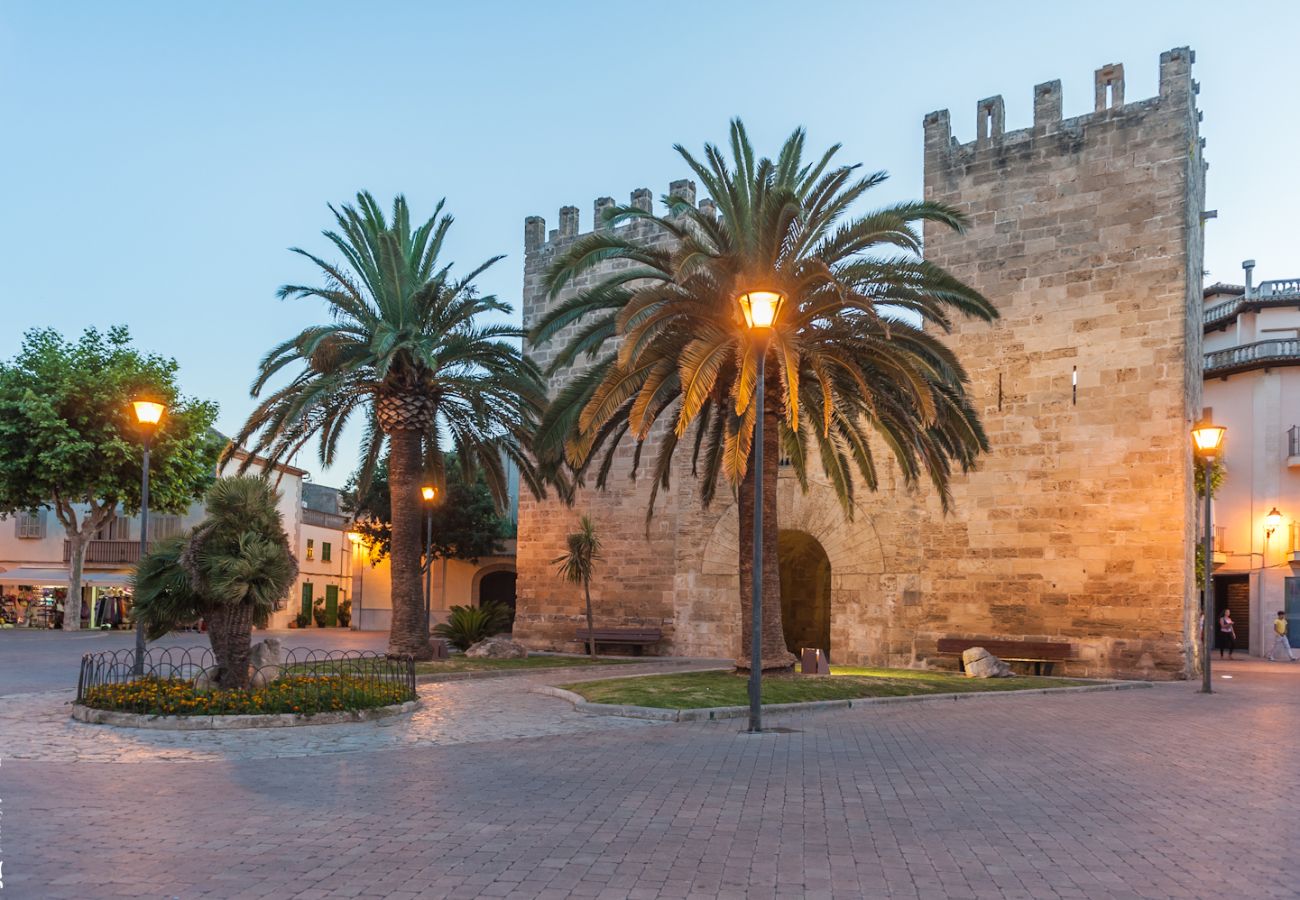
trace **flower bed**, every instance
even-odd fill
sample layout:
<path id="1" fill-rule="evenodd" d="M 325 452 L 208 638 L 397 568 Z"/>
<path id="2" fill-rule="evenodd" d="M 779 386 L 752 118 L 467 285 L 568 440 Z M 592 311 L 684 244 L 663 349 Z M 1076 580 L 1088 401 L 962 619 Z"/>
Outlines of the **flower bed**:
<path id="1" fill-rule="evenodd" d="M 310 716 L 325 712 L 367 709 L 399 704 L 416 699 L 407 683 L 346 675 L 312 676 L 291 675 L 277 679 L 260 688 L 198 691 L 191 680 L 147 676 L 136 681 L 99 685 L 86 690 L 80 703 L 91 708 L 158 716 L 262 715 L 287 714 Z"/>

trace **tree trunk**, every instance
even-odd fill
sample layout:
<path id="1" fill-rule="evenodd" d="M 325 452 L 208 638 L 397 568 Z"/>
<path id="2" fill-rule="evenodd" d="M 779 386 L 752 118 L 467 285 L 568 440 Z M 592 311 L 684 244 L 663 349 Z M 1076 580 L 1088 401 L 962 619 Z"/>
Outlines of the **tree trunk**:
<path id="1" fill-rule="evenodd" d="M 253 610 L 250 604 L 240 604 L 232 607 L 223 606 L 216 614 L 208 619 L 210 639 L 220 672 L 219 684 L 222 689 L 248 688 Z"/>
<path id="2" fill-rule="evenodd" d="M 421 562 L 422 550 L 421 525 L 422 513 L 419 489 L 421 478 L 421 431 L 395 428 L 390 434 L 389 472 L 391 516 L 391 548 L 390 557 L 392 620 L 388 651 L 390 655 L 409 655 L 418 660 L 433 659 L 433 650 L 424 621 Z"/>
<path id="3" fill-rule="evenodd" d="M 80 629 L 83 570 L 90 535 L 85 529 L 75 531 L 67 530 L 67 537 L 70 547 L 70 559 L 69 586 L 65 606 L 63 630 L 73 631 Z"/>
<path id="4" fill-rule="evenodd" d="M 795 656 L 787 649 L 783 630 L 778 555 L 777 481 L 779 470 L 779 384 L 770 373 L 766 385 L 764 420 L 763 509 L 762 635 L 761 662 L 763 671 L 792 669 L 795 663 Z M 739 533 L 739 563 L 742 624 L 741 654 L 737 661 L 737 668 L 748 672 L 750 668 L 752 622 L 753 544 L 755 469 L 752 462 L 741 484 L 738 497 Z"/>
<path id="5" fill-rule="evenodd" d="M 583 582 L 586 602 L 586 617 L 588 628 L 588 635 L 589 653 L 591 658 L 595 659 L 597 655 L 596 650 L 596 643 L 594 637 L 594 632 L 593 615 L 589 583 L 585 578 Z"/>

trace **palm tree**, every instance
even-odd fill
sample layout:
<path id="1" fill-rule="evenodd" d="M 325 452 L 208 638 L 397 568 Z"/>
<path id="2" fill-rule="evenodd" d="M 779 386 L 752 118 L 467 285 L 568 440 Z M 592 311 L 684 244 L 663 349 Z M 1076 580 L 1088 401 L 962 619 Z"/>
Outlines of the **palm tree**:
<path id="1" fill-rule="evenodd" d="M 322 464 L 332 464 L 345 425 L 359 413 L 365 428 L 358 492 L 362 494 L 388 442 L 392 530 L 392 626 L 388 652 L 423 659 L 433 656 L 421 599 L 421 481 L 444 482 L 446 444 L 468 480 L 481 470 L 500 509 L 508 503 L 507 460 L 515 461 L 529 487 L 538 488 L 522 443 L 541 407 L 544 394 L 536 368 L 524 359 L 515 341 L 523 335 L 519 328 L 504 324 L 481 324 L 482 316 L 509 316 L 510 305 L 477 292 L 473 280 L 502 257 L 494 257 L 459 279 L 438 258 L 452 220 L 439 201 L 430 220 L 413 229 L 405 198 L 395 198 L 390 222 L 369 193 L 358 193 L 355 206 L 331 207 L 339 230 L 323 233 L 345 262 L 335 264 L 298 248 L 292 250 L 318 266 L 324 282 L 319 286 L 288 284 L 279 289 L 279 298 L 316 298 L 326 301 L 331 322 L 309 327 L 273 348 L 263 359 L 251 392 L 256 398 L 282 369 L 300 367 L 289 383 L 267 396 L 250 416 L 226 456 L 242 445 L 273 461 L 287 460 L 316 436 Z"/>
<path id="2" fill-rule="evenodd" d="M 880 447 L 894 457 L 909 484 L 927 474 L 947 510 L 953 465 L 968 470 L 988 442 L 966 392 L 968 379 L 958 360 L 933 332 L 949 330 L 953 313 L 993 320 L 997 310 L 979 293 L 921 257 L 921 224 L 961 229 L 964 219 L 950 207 L 930 202 L 901 203 L 856 216 L 848 212 L 885 174 L 856 175 L 857 166 L 831 164 L 839 145 L 806 163 L 802 128 L 788 137 L 776 159 L 757 159 L 740 120 L 731 122 L 729 161 L 718 147 L 706 143 L 703 163 L 680 146 L 675 148 L 716 201 L 716 216 L 679 197 L 665 197 L 666 216 L 628 206 L 607 210 L 606 227 L 577 241 L 555 260 L 544 281 L 552 300 L 584 274 L 593 282 L 554 307 L 530 334 L 540 344 L 576 322 L 577 332 L 554 362 L 550 375 L 585 353 L 596 361 L 559 391 L 540 424 L 534 450 L 552 466 L 566 463 L 579 484 L 597 462 L 596 486 L 604 486 L 617 448 L 626 439 L 636 443 L 635 460 L 655 430 L 654 478 L 647 518 L 653 514 L 656 491 L 667 486 L 678 445 L 685 439 L 706 506 L 724 481 L 738 490 L 740 595 L 743 615 L 741 667 L 748 668 L 754 478 L 764 478 L 762 667 L 787 668 L 794 660 L 785 647 L 780 617 L 775 486 L 780 456 L 787 457 L 800 484 L 807 491 L 809 456 L 815 456 L 848 517 L 853 515 L 856 478 L 874 491 Z M 736 295 L 754 287 L 779 290 L 787 297 L 768 342 L 746 331 L 740 319 Z M 765 416 L 764 472 L 756 474 L 748 463 L 758 414 Z M 765 409 L 754 404 L 759 347 L 768 354 Z M 645 223 L 633 233 L 611 227 L 629 219 Z"/>
<path id="3" fill-rule="evenodd" d="M 601 541 L 589 516 L 582 515 L 579 522 L 579 530 L 567 536 L 567 552 L 551 561 L 557 568 L 557 574 L 570 583 L 582 585 L 585 595 L 589 653 L 593 660 L 597 656 L 590 588 L 590 582 L 594 572 L 595 563 L 601 560 Z"/>
<path id="4" fill-rule="evenodd" d="M 286 597 L 297 577 L 298 569 L 277 508 L 278 494 L 263 477 L 244 476 L 217 480 L 205 495 L 207 518 L 191 532 L 162 541 L 136 568 L 133 613 L 145 623 L 147 637 L 154 641 L 176 628 L 204 618 L 219 672 L 219 683 L 222 688 L 244 688 L 248 683 L 252 626 L 264 627 L 276 603 Z"/>

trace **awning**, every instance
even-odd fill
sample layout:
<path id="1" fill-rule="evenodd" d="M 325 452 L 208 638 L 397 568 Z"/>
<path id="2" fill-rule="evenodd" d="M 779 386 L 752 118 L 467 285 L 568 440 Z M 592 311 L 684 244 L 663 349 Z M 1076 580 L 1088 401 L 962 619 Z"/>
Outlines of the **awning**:
<path id="1" fill-rule="evenodd" d="M 20 566 L 0 572 L 0 585 L 28 585 L 40 587 L 68 587 L 70 582 L 68 569 L 62 568 L 45 568 L 25 566 Z M 131 572 L 119 572 L 85 571 L 82 575 L 82 585 L 100 587 L 130 587 Z"/>

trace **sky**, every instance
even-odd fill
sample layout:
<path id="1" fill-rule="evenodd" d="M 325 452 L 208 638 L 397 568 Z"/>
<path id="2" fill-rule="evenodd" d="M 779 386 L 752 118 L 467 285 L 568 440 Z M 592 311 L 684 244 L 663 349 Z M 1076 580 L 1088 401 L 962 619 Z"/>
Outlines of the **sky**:
<path id="1" fill-rule="evenodd" d="M 278 285 L 315 278 L 289 246 L 324 252 L 328 208 L 368 189 L 386 205 L 403 192 L 420 218 L 442 197 L 456 218 L 444 254 L 463 271 L 498 253 L 507 257 L 479 279 L 480 288 L 520 307 L 524 217 L 539 214 L 555 229 L 561 205 L 578 206 L 583 230 L 590 228 L 593 199 L 648 186 L 657 198 L 687 172 L 671 147 L 725 141 L 729 118 L 743 117 L 760 152 L 773 153 L 793 127 L 807 127 L 810 149 L 842 143 L 841 159 L 888 171 L 893 177 L 864 200 L 864 208 L 922 196 L 922 116 L 948 107 L 958 140 L 974 139 L 976 101 L 997 93 L 1005 98 L 1007 131 L 1032 124 L 1032 85 L 1060 78 L 1066 118 L 1092 111 L 1094 69 L 1123 62 L 1128 102 L 1156 95 L 1159 53 L 1183 45 L 1195 49 L 1208 171 L 1207 281 L 1241 282 L 1241 260 L 1257 259 L 1256 280 L 1300 276 L 1293 210 L 1300 207 L 1300 73 L 1275 41 L 1300 33 L 1300 4 L 1288 2 L 999 3 L 751 2 L 533 2 L 69 2 L 0 0 L 0 179 L 0 360 L 13 357 L 27 328 L 52 326 L 73 337 L 89 326 L 129 325 L 138 347 L 177 358 L 184 392 L 220 403 L 219 429 L 235 433 L 255 403 L 248 392 L 259 358 L 274 344 L 324 317 L 320 304 L 274 299 Z M 296 460 L 320 482 L 341 486 L 357 458 L 354 438 L 330 468 L 313 457 Z"/>

